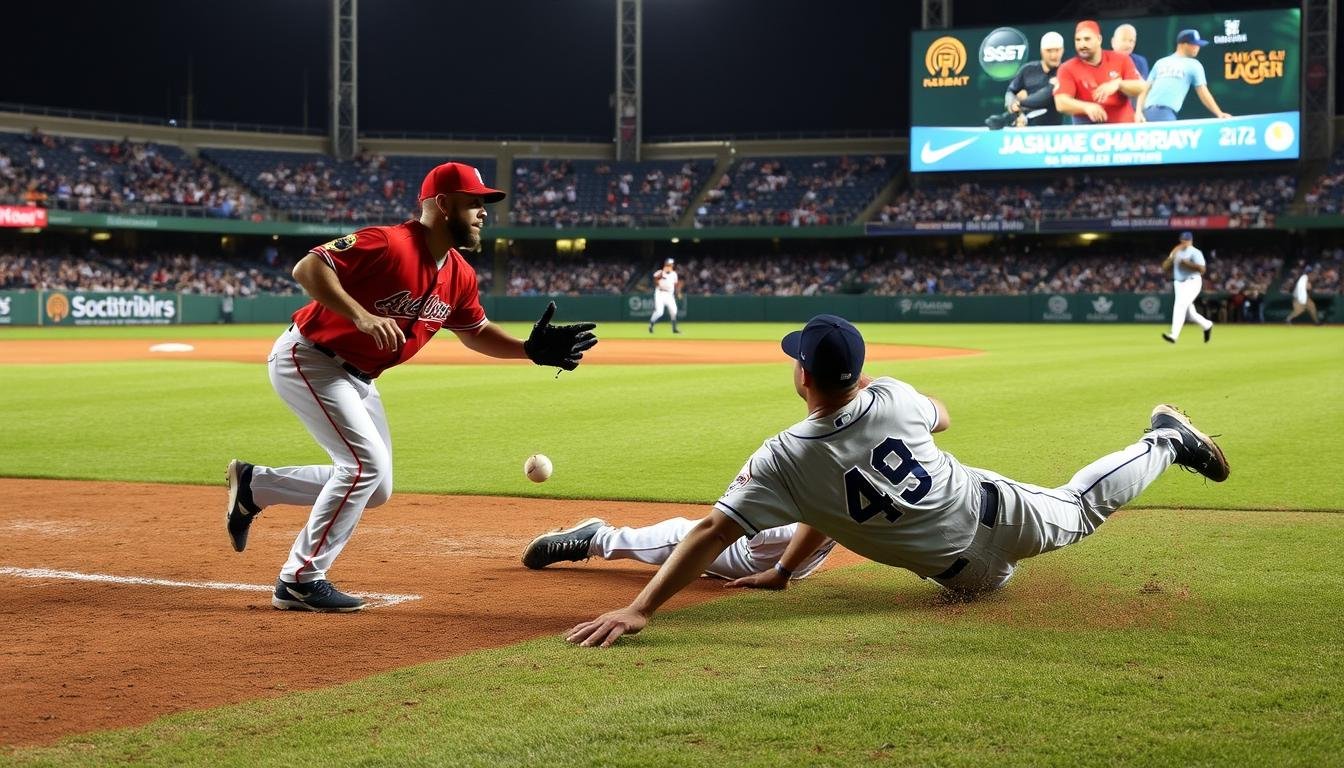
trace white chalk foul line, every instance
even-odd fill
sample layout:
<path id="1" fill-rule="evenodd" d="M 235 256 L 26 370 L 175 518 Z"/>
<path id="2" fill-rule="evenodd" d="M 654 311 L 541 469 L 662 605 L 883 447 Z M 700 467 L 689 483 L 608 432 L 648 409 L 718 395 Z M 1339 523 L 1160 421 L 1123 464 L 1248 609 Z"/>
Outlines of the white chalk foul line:
<path id="1" fill-rule="evenodd" d="M 55 579 L 123 584 L 256 592 L 272 592 L 275 587 L 262 585 L 216 582 L 190 582 L 130 576 L 118 576 L 106 574 L 93 574 L 49 569 L 8 567 L 0 566 L 0 574 L 23 578 L 44 579 Z M 421 599 L 421 595 L 407 595 L 372 593 L 350 593 L 384 607 Z"/>

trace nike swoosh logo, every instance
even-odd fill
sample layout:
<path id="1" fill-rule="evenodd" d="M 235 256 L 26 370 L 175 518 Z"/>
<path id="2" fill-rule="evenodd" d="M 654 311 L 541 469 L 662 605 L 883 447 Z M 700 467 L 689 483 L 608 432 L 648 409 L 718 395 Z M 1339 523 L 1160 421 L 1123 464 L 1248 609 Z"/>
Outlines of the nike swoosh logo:
<path id="1" fill-rule="evenodd" d="M 922 162 L 929 165 L 934 164 L 961 149 L 976 141 L 977 137 L 973 137 L 941 148 L 936 150 L 932 149 L 930 142 L 926 141 L 921 149 L 920 157 Z"/>

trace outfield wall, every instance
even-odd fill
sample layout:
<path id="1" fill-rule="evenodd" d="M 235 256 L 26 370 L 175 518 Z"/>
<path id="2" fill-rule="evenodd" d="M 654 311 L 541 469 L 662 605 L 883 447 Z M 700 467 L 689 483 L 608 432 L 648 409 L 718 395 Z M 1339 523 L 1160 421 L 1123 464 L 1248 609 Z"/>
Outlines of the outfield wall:
<path id="1" fill-rule="evenodd" d="M 1016 296 L 948 296 L 932 294 L 889 296 L 831 294 L 809 297 L 691 296 L 681 302 L 681 319 L 702 322 L 802 322 L 819 313 L 835 313 L 862 322 L 1168 323 L 1172 306 L 1171 294 L 1047 294 Z M 247 323 L 283 323 L 308 300 L 304 295 L 234 298 L 232 318 L 225 319 L 222 296 L 168 293 L 114 293 L 67 291 L 0 291 L 0 326 L 77 326 Z M 651 295 L 635 295 L 502 297 L 482 296 L 487 315 L 497 321 L 534 321 L 552 299 L 559 305 L 558 321 L 647 321 L 653 310 Z M 1269 298 L 1264 312 L 1266 321 L 1283 320 L 1291 306 L 1287 296 Z M 1321 312 L 1329 312 L 1335 295 L 1322 294 L 1314 297 Z M 1220 295 L 1206 294 L 1206 298 L 1222 299 Z"/>

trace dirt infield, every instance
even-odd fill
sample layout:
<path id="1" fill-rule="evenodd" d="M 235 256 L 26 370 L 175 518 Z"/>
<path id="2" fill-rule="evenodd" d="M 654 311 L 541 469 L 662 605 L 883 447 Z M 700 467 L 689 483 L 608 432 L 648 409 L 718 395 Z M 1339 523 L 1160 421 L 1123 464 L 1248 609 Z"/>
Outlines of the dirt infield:
<path id="1" fill-rule="evenodd" d="M 6 702 L 0 724 L 0 745 L 46 744 L 68 734 L 142 724 L 166 714 L 329 686 L 385 671 L 538 637 L 552 636 L 636 593 L 653 571 L 636 563 L 592 561 L 533 572 L 519 565 L 520 551 L 536 533 L 594 515 L 631 524 L 645 524 L 675 516 L 701 517 L 707 506 L 403 495 L 366 514 L 331 578 L 350 591 L 419 596 L 412 600 L 348 615 L 323 615 L 273 610 L 268 591 L 308 510 L 275 506 L 257 520 L 246 552 L 233 553 L 223 527 L 224 490 L 220 488 L 0 479 L 0 538 L 7 542 L 0 560 L 0 623 L 7 628 L 0 652 L 0 698 Z M 670 602 L 672 608 L 722 595 L 721 584 L 704 579 Z M 857 561 L 851 553 L 836 550 L 827 567 Z M 179 582 L 184 586 L 129 582 L 133 579 Z M 77 580 L 81 577 L 120 577 L 119 581 Z"/>
<path id="2" fill-rule="evenodd" d="M 200 360 L 246 362 L 264 362 L 272 349 L 273 340 L 181 339 L 166 331 L 162 343 L 186 344 L 193 348 L 187 352 L 154 352 L 151 347 L 161 342 L 139 339 L 73 340 L 0 340 L 0 358 L 11 364 L 81 363 L 135 360 Z M 584 364 L 703 364 L 784 362 L 784 358 L 776 342 L 711 340 L 605 339 L 585 356 Z M 511 364 L 475 354 L 451 338 L 436 339 L 419 353 L 409 364 Z M 881 344 L 869 344 L 867 348 L 867 361 L 882 361 L 957 356 L 979 354 L 979 350 L 937 347 Z"/>
<path id="3" fill-rule="evenodd" d="M 246 553 L 232 552 L 223 528 L 223 488 L 0 479 L 0 539 L 6 543 L 0 558 L 0 623 L 7 628 L 0 650 L 0 745 L 39 745 L 76 733 L 143 724 L 161 715 L 334 685 L 389 670 L 558 633 L 638 592 L 652 571 L 638 564 L 599 562 L 531 572 L 517 561 L 524 545 L 539 532 L 594 515 L 631 525 L 706 514 L 707 506 L 403 495 L 366 514 L 332 577 L 345 590 L 409 598 L 346 616 L 274 611 L 268 591 L 308 510 L 295 507 L 271 508 L 257 521 Z M 272 341 L 174 339 L 166 333 L 161 341 L 192 345 L 192 352 L 154 353 L 149 340 L 0 340 L 0 355 L 9 365 L 165 359 L 264 362 Z M 604 340 L 584 362 L 596 364 L 783 363 L 776 342 L 661 340 Z M 975 350 L 872 344 L 869 361 L 977 354 Z M 413 364 L 493 363 L 448 340 L 424 349 Z M 704 579 L 670 602 L 673 608 L 721 596 L 721 585 Z M 826 567 L 858 561 L 854 555 L 838 549 Z"/>

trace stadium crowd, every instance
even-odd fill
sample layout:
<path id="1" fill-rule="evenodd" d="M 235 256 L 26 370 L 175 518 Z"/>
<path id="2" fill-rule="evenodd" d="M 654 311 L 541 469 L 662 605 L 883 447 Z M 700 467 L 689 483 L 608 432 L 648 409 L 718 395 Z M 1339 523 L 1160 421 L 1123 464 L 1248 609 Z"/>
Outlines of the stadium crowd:
<path id="1" fill-rule="evenodd" d="M 41 251 L 0 253 L 0 290 L 156 291 L 248 297 L 260 294 L 290 295 L 301 292 L 301 288 L 291 279 L 286 269 L 279 269 L 264 262 L 242 262 L 206 257 L 193 253 L 154 253 L 146 255 L 105 254 L 92 250 L 81 256 L 70 254 L 48 254 Z"/>
<path id="2" fill-rule="evenodd" d="M 1230 226 L 1245 228 L 1273 227 L 1274 219 L 1296 196 L 1296 180 L 1286 174 L 1192 181 L 1097 177 L 1085 175 L 1036 184 L 976 182 L 922 186 L 901 192 L 877 215 L 880 222 L 891 224 L 963 221 L 1031 221 L 1069 219 L 1164 218 L 1175 216 L 1228 216 Z"/>
<path id="3" fill-rule="evenodd" d="M 699 188 L 704 163 L 695 161 L 616 164 L 592 161 L 517 159 L 514 170 L 513 194 L 510 203 L 510 221 L 517 226 L 546 226 L 563 227 L 586 226 L 616 227 L 623 226 L 674 226 Z"/>
<path id="4" fill-rule="evenodd" d="M 695 226 L 757 226 L 764 225 L 802 227 L 850 223 L 870 202 L 891 177 L 885 156 L 855 158 L 841 156 L 779 159 L 744 158 L 735 162 L 706 193 L 704 200 L 696 212 Z"/>
<path id="5" fill-rule="evenodd" d="M 205 161 L 189 157 L 179 148 L 125 140 L 118 142 L 68 138 L 34 131 L 24 135 L 0 133 L 0 202 L 79 211 L 242 218 L 251 216 L 257 209 L 255 198 L 240 186 L 230 182 Z"/>

